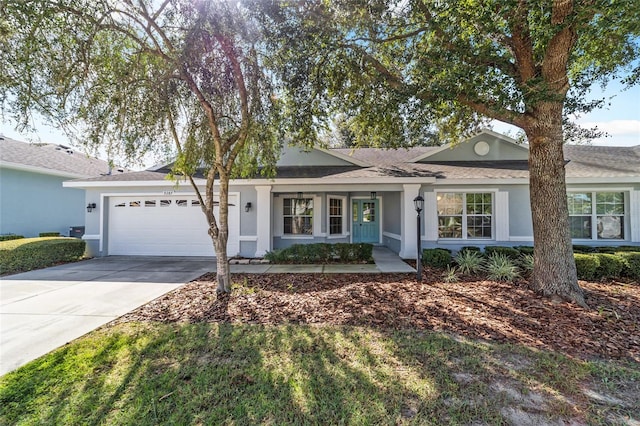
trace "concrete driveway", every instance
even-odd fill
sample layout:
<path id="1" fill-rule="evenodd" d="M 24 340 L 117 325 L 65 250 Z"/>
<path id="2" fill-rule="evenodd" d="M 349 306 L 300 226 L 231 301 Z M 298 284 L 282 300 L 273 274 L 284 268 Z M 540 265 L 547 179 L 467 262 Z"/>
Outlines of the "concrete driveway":
<path id="1" fill-rule="evenodd" d="M 21 366 L 170 291 L 208 271 L 215 271 L 215 260 L 211 258 L 141 257 L 114 256 L 94 259 L 0 278 L 0 376 Z"/>

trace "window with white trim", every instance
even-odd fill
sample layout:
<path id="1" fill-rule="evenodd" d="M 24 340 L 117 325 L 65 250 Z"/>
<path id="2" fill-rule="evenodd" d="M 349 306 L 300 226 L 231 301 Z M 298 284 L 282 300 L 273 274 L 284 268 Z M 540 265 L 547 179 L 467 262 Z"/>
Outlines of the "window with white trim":
<path id="1" fill-rule="evenodd" d="M 345 199 L 341 197 L 328 197 L 328 221 L 329 219 L 328 227 L 329 235 L 344 235 L 344 223 Z"/>
<path id="2" fill-rule="evenodd" d="M 567 196 L 571 237 L 575 239 L 596 239 L 613 240 L 625 238 L 625 192 L 600 192 L 590 191 L 588 192 L 569 192 Z"/>
<path id="3" fill-rule="evenodd" d="M 283 232 L 287 235 L 313 235 L 313 198 L 283 198 Z"/>
<path id="4" fill-rule="evenodd" d="M 493 193 L 438 193 L 436 197 L 437 202 L 438 220 L 438 238 L 447 239 L 493 239 Z"/>

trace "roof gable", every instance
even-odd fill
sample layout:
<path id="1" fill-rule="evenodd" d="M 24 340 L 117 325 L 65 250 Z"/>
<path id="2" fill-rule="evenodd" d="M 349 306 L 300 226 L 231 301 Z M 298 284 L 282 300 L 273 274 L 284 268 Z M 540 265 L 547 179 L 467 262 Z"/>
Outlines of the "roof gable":
<path id="1" fill-rule="evenodd" d="M 526 145 L 517 144 L 515 140 L 504 135 L 499 134 L 487 129 L 485 129 L 476 135 L 462 142 L 452 145 L 447 145 L 414 158 L 411 162 L 433 163 L 446 162 L 482 162 L 486 161 L 490 162 L 501 161 L 528 161 L 528 149 Z"/>
<path id="2" fill-rule="evenodd" d="M 367 163 L 354 157 L 336 151 L 319 148 L 313 148 L 307 151 L 303 147 L 295 146 L 286 146 L 283 150 L 280 158 L 277 163 L 277 167 L 298 166 L 352 166 L 369 167 Z"/>

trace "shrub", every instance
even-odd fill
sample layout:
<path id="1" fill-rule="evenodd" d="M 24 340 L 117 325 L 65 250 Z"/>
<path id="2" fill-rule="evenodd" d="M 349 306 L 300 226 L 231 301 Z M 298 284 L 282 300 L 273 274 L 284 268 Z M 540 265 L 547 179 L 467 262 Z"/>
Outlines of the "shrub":
<path id="1" fill-rule="evenodd" d="M 640 253 L 640 246 L 620 246 L 615 248 L 615 252 L 617 253 L 624 252 L 635 252 Z"/>
<path id="2" fill-rule="evenodd" d="M 39 233 L 39 237 L 59 237 L 61 236 L 59 232 L 41 232 L 43 233 Z"/>
<path id="3" fill-rule="evenodd" d="M 8 241 L 13 240 L 22 239 L 25 237 L 21 235 L 9 234 L 11 235 L 0 235 L 0 242 L 3 241 Z"/>
<path id="4" fill-rule="evenodd" d="M 533 255 L 534 253 L 534 247 L 530 246 L 517 246 L 513 248 L 517 250 L 523 255 Z"/>
<path id="5" fill-rule="evenodd" d="M 273 263 L 288 263 L 299 264 L 309 263 L 318 264 L 335 262 L 336 261 L 349 263 L 362 262 L 371 262 L 373 246 L 370 244 L 359 243 L 355 244 L 343 243 L 334 244 L 322 243 L 316 243 L 312 244 L 295 244 L 287 248 L 276 250 L 269 252 L 265 255 L 266 259 Z"/>
<path id="6" fill-rule="evenodd" d="M 52 266 L 56 263 L 74 261 L 82 258 L 85 250 L 85 241 L 72 238 L 52 238 L 32 238 L 7 241 L 0 243 L 0 274 L 13 273 Z"/>
<path id="7" fill-rule="evenodd" d="M 533 254 L 522 254 L 522 255 L 519 260 L 519 263 L 524 272 L 530 273 L 533 271 L 534 265 L 534 258 Z"/>
<path id="8" fill-rule="evenodd" d="M 456 267 L 452 267 L 451 265 L 448 265 L 442 276 L 445 283 L 455 283 L 459 281 L 459 280 Z"/>
<path id="9" fill-rule="evenodd" d="M 284 250 L 276 249 L 272 251 L 268 251 L 264 256 L 265 259 L 270 261 L 270 263 L 286 263 L 288 259 L 284 254 L 283 251 Z"/>
<path id="10" fill-rule="evenodd" d="M 485 252 L 488 257 L 490 257 L 494 254 L 502 254 L 514 261 L 518 259 L 521 253 L 516 249 L 512 247 L 498 246 L 485 246 Z"/>
<path id="11" fill-rule="evenodd" d="M 574 253 L 574 259 L 576 264 L 577 274 L 578 278 L 582 280 L 592 280 L 596 277 L 596 273 L 599 266 L 599 259 L 595 254 Z"/>
<path id="12" fill-rule="evenodd" d="M 617 248 L 612 246 L 602 246 L 600 247 L 596 247 L 595 249 L 597 253 L 613 254 L 614 253 L 617 251 Z"/>
<path id="13" fill-rule="evenodd" d="M 422 255 L 422 262 L 425 266 L 429 266 L 437 268 L 445 268 L 451 265 L 452 259 L 451 253 L 448 249 L 435 248 L 433 249 L 424 249 Z"/>
<path id="14" fill-rule="evenodd" d="M 463 253 L 468 251 L 482 254 L 480 253 L 482 252 L 480 248 L 476 246 L 465 246 L 461 248 L 458 253 Z"/>
<path id="15" fill-rule="evenodd" d="M 580 245 L 573 245 L 573 252 L 576 253 L 586 254 L 591 253 L 595 253 L 597 252 L 596 248 L 592 246 Z"/>
<path id="16" fill-rule="evenodd" d="M 484 258 L 482 254 L 478 251 L 468 250 L 460 250 L 454 258 L 455 263 L 457 263 L 460 271 L 464 274 L 475 274 L 481 270 L 484 262 Z"/>
<path id="17" fill-rule="evenodd" d="M 493 253 L 488 258 L 486 262 L 485 269 L 488 274 L 488 279 L 496 281 L 512 281 L 519 277 L 519 273 L 518 268 L 510 257 L 503 253 Z"/>
<path id="18" fill-rule="evenodd" d="M 617 255 L 624 260 L 625 264 L 622 274 L 627 277 L 634 279 L 640 280 L 640 252 L 618 252 Z"/>
<path id="19" fill-rule="evenodd" d="M 619 278 L 621 275 L 621 273 L 625 266 L 625 260 L 621 257 L 614 254 L 608 254 L 600 253 L 596 255 L 599 261 L 599 265 L 596 271 L 596 278 L 600 279 L 605 278 Z"/>

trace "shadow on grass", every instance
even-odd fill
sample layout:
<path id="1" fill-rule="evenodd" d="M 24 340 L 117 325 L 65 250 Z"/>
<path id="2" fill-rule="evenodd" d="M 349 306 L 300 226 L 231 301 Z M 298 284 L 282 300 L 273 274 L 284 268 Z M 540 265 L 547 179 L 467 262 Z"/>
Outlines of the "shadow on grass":
<path id="1" fill-rule="evenodd" d="M 493 424 L 512 421 L 503 408 L 512 405 L 539 413 L 542 408 L 525 405 L 537 400 L 518 390 L 532 383 L 538 384 L 546 407 L 554 418 L 565 418 L 573 413 L 572 405 L 553 396 L 560 391 L 572 393 L 572 387 L 589 376 L 590 371 L 586 364 L 559 357 L 541 356 L 527 349 L 497 346 L 452 338 L 444 334 L 415 331 L 382 331 L 359 327 L 321 327 L 286 324 L 278 326 L 203 323 L 187 324 L 129 323 L 99 330 L 0 379 L 0 424 L 233 424 L 462 424 L 477 421 Z"/>

